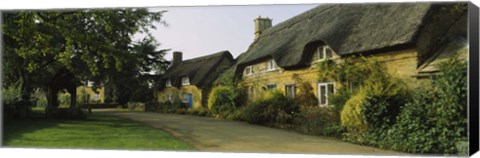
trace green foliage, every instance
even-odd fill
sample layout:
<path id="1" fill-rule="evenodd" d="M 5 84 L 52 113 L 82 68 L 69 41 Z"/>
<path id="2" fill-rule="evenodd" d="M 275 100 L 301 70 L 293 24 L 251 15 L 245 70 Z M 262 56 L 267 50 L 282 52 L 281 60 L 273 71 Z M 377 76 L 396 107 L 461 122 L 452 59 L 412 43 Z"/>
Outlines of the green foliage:
<path id="1" fill-rule="evenodd" d="M 68 94 L 63 94 L 59 95 L 59 103 L 60 105 L 58 106 L 63 107 L 70 107 L 70 102 L 71 96 Z"/>
<path id="2" fill-rule="evenodd" d="M 298 92 L 296 95 L 294 100 L 296 105 L 303 107 L 312 106 L 316 106 L 318 103 L 317 97 L 314 94 L 314 90 L 312 86 L 308 81 L 304 81 L 301 77 L 296 74 L 292 77 L 295 81 L 295 83 L 298 83 Z"/>
<path id="3" fill-rule="evenodd" d="M 287 98 L 279 91 L 268 91 L 261 100 L 255 101 L 249 104 L 246 108 L 244 112 L 244 118 L 247 122 L 255 124 L 268 125 L 283 124 L 292 122 L 294 113 L 298 113 L 299 107 L 294 104 L 293 100 Z"/>
<path id="4" fill-rule="evenodd" d="M 343 58 L 340 62 L 336 62 L 332 60 L 327 60 L 323 61 L 318 64 L 318 80 L 334 80 L 342 86 L 345 86 L 345 88 L 349 88 L 348 85 L 353 82 L 356 83 L 363 83 L 367 80 L 371 79 L 371 75 L 380 75 L 384 74 L 385 70 L 383 66 L 374 58 L 368 58 L 361 56 L 353 56 L 349 57 Z"/>
<path id="5" fill-rule="evenodd" d="M 386 70 L 383 64 L 373 57 L 351 56 L 353 57 L 342 58 L 341 61 L 335 62 L 331 60 L 327 60 L 319 63 L 319 67 L 318 76 L 319 80 L 336 80 L 337 86 L 336 93 L 329 98 L 329 103 L 333 105 L 336 110 L 341 111 L 341 123 L 347 131 L 346 135 L 346 139 L 354 142 L 365 143 L 367 137 L 376 137 L 370 133 L 383 133 L 380 131 L 394 124 L 395 118 L 399 112 L 399 108 L 404 104 L 407 99 L 407 87 L 402 81 L 391 76 Z M 376 140 L 380 138 L 368 138 Z"/>
<path id="6" fill-rule="evenodd" d="M 208 107 L 212 112 L 214 114 L 218 115 L 222 115 L 222 117 L 225 117 L 225 114 L 234 111 L 236 108 L 234 100 L 235 94 L 234 89 L 232 89 L 232 87 L 221 86 L 217 86 L 212 89 L 209 95 L 208 102 Z"/>
<path id="7" fill-rule="evenodd" d="M 363 104 L 361 110 L 362 115 L 367 123 L 371 129 L 380 129 L 385 126 L 390 126 L 394 124 L 395 117 L 399 114 L 400 110 L 399 108 L 405 104 L 408 99 L 407 92 L 407 88 L 405 84 L 401 81 L 397 79 L 393 79 L 390 77 L 385 77 L 383 81 L 379 82 L 371 82 L 367 83 L 365 87 L 367 91 L 367 95 Z"/>
<path id="8" fill-rule="evenodd" d="M 2 100 L 4 104 L 10 104 L 17 101 L 21 98 L 21 91 L 17 86 L 13 85 L 12 86 L 4 87 L 2 89 Z"/>
<path id="9" fill-rule="evenodd" d="M 466 150 L 462 148 L 460 144 L 466 140 L 467 136 L 467 74 L 466 76 L 467 65 L 465 61 L 454 58 L 438 66 L 443 74 L 432 82 L 432 89 L 423 90 L 418 92 L 413 99 L 402 108 L 401 113 L 397 118 L 397 122 L 387 133 L 388 138 L 387 141 L 391 145 L 393 149 L 416 153 L 424 153 L 465 154 Z"/>
<path id="10" fill-rule="evenodd" d="M 233 67 L 231 67 L 226 70 L 214 81 L 214 85 L 225 86 L 235 86 L 236 84 L 234 80 L 233 81 L 234 75 Z"/>
<path id="11" fill-rule="evenodd" d="M 333 106 L 337 112 L 343 111 L 342 110 L 343 108 L 346 103 L 352 96 L 353 92 L 345 88 L 338 88 L 340 89 L 336 89 L 335 93 L 332 94 L 334 95 L 330 95 L 330 97 L 328 99 L 329 104 Z"/>
<path id="12" fill-rule="evenodd" d="M 93 80 L 97 82 L 105 79 L 112 74 L 123 71 L 131 66 L 130 61 L 143 58 L 136 58 L 135 51 L 132 46 L 132 36 L 137 33 L 146 33 L 150 38 L 149 29 L 155 29 L 154 23 L 165 23 L 161 20 L 163 12 L 150 12 L 146 9 L 118 9 L 116 10 L 95 10 L 57 11 L 31 11 L 9 12 L 4 14 L 2 28 L 3 32 L 4 57 L 5 61 L 3 71 L 5 73 L 6 85 L 19 84 L 22 91 L 22 99 L 29 100 L 31 91 L 36 88 L 44 88 L 45 85 L 59 69 L 65 67 L 80 80 Z M 152 56 L 152 54 L 143 54 L 143 56 Z"/>
<path id="13" fill-rule="evenodd" d="M 335 136 L 339 136 L 344 130 L 342 126 L 340 126 L 340 117 L 338 112 L 334 108 L 328 107 L 324 107 L 311 106 L 307 107 L 301 107 L 299 112 L 296 116 L 295 120 L 295 124 L 298 124 L 300 132 L 310 134 L 318 135 Z"/>
<path id="14" fill-rule="evenodd" d="M 211 91 L 208 98 L 208 108 L 216 117 L 220 117 L 229 119 L 242 120 L 241 116 L 242 110 L 238 111 L 241 106 L 245 105 L 247 98 L 247 96 L 243 86 L 239 83 L 234 81 L 233 78 L 234 73 L 232 67 L 224 71 L 214 82 L 215 87 Z"/>
<path id="15" fill-rule="evenodd" d="M 128 102 L 127 104 L 127 108 L 132 111 L 145 111 L 145 103 L 141 102 Z"/>
<path id="16" fill-rule="evenodd" d="M 357 94 L 353 95 L 346 103 L 341 112 L 341 122 L 342 126 L 344 126 L 350 135 L 359 135 L 367 131 L 368 129 L 368 125 L 364 119 L 361 112 L 362 106 L 365 103 L 367 95 L 367 91 L 365 90 L 360 90 Z"/>

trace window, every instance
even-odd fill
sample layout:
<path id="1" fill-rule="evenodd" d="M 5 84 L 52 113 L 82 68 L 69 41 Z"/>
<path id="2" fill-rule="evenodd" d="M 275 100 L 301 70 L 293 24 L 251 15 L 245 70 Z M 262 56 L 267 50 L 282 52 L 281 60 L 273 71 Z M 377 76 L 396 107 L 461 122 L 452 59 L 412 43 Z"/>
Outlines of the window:
<path id="1" fill-rule="evenodd" d="M 332 49 L 330 47 L 326 46 L 319 46 L 321 47 L 317 47 L 316 52 L 316 57 L 318 61 L 319 61 L 331 58 L 333 53 Z"/>
<path id="2" fill-rule="evenodd" d="M 166 87 L 171 87 L 172 85 L 171 80 L 166 80 Z"/>
<path id="3" fill-rule="evenodd" d="M 319 105 L 321 106 L 325 106 L 329 105 L 328 102 L 328 97 L 334 93 L 334 84 L 331 82 L 327 83 L 318 83 L 318 95 Z"/>
<path id="4" fill-rule="evenodd" d="M 253 70 L 252 66 L 247 66 L 245 69 L 245 76 L 252 75 L 253 74 Z"/>
<path id="5" fill-rule="evenodd" d="M 92 97 L 93 101 L 99 101 L 100 100 L 99 95 L 100 94 L 94 93 L 93 95 L 93 99 Z"/>
<path id="6" fill-rule="evenodd" d="M 87 81 L 87 87 L 93 87 L 94 86 L 94 82 L 91 81 Z"/>
<path id="7" fill-rule="evenodd" d="M 255 94 L 254 87 L 253 86 L 246 86 L 246 91 L 248 98 L 252 99 L 252 97 L 253 99 Z"/>
<path id="8" fill-rule="evenodd" d="M 295 85 L 286 85 L 285 88 L 285 92 L 287 97 L 292 99 L 295 98 L 296 88 L 295 90 Z"/>
<path id="9" fill-rule="evenodd" d="M 350 92 L 352 92 L 360 86 L 359 83 L 360 82 L 350 81 L 349 84 L 349 88 Z"/>
<path id="10" fill-rule="evenodd" d="M 271 85 L 267 85 L 267 90 L 274 90 L 278 87 L 277 86 L 276 84 L 269 84 Z"/>
<path id="11" fill-rule="evenodd" d="M 172 94 L 168 94 L 167 99 L 169 102 L 173 102 L 173 95 Z"/>
<path id="12" fill-rule="evenodd" d="M 182 77 L 182 85 L 190 85 L 189 77 Z"/>
<path id="13" fill-rule="evenodd" d="M 276 70 L 277 67 L 275 61 L 272 59 L 268 61 L 267 64 L 267 71 L 271 71 Z"/>

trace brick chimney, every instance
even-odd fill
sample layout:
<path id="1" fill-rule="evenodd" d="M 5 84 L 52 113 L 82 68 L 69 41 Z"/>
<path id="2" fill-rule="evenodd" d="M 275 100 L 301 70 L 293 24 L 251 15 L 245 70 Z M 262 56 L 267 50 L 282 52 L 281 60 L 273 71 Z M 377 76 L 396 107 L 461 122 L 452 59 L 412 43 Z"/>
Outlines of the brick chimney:
<path id="1" fill-rule="evenodd" d="M 175 66 L 182 62 L 182 52 L 176 51 L 174 52 L 173 53 L 172 66 Z"/>
<path id="2" fill-rule="evenodd" d="M 263 31 L 271 27 L 272 25 L 272 19 L 267 18 L 269 17 L 263 18 L 260 16 L 258 16 L 255 20 L 254 18 L 255 28 L 255 40 L 257 40 L 259 36 L 260 36 Z"/>

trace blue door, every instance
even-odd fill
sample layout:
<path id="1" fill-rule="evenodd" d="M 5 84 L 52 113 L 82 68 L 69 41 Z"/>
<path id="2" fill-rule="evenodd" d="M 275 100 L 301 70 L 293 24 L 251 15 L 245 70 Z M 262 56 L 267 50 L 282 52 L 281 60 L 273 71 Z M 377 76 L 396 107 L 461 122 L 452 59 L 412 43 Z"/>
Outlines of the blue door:
<path id="1" fill-rule="evenodd" d="M 188 108 L 192 108 L 193 104 L 193 98 L 192 94 L 184 94 L 184 100 L 187 104 Z"/>

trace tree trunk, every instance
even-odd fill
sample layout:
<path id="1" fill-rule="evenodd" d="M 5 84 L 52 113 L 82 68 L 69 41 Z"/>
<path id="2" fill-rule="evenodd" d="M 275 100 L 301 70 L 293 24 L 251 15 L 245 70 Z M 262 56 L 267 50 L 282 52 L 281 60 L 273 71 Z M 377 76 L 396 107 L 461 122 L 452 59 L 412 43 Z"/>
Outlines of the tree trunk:
<path id="1" fill-rule="evenodd" d="M 17 104 L 18 113 L 20 118 L 24 118 L 28 117 L 29 109 L 30 105 L 31 107 L 30 96 L 31 89 L 30 86 L 30 78 L 29 74 L 24 73 L 20 73 L 22 74 L 21 77 L 21 99 L 19 103 L 20 104 Z"/>

